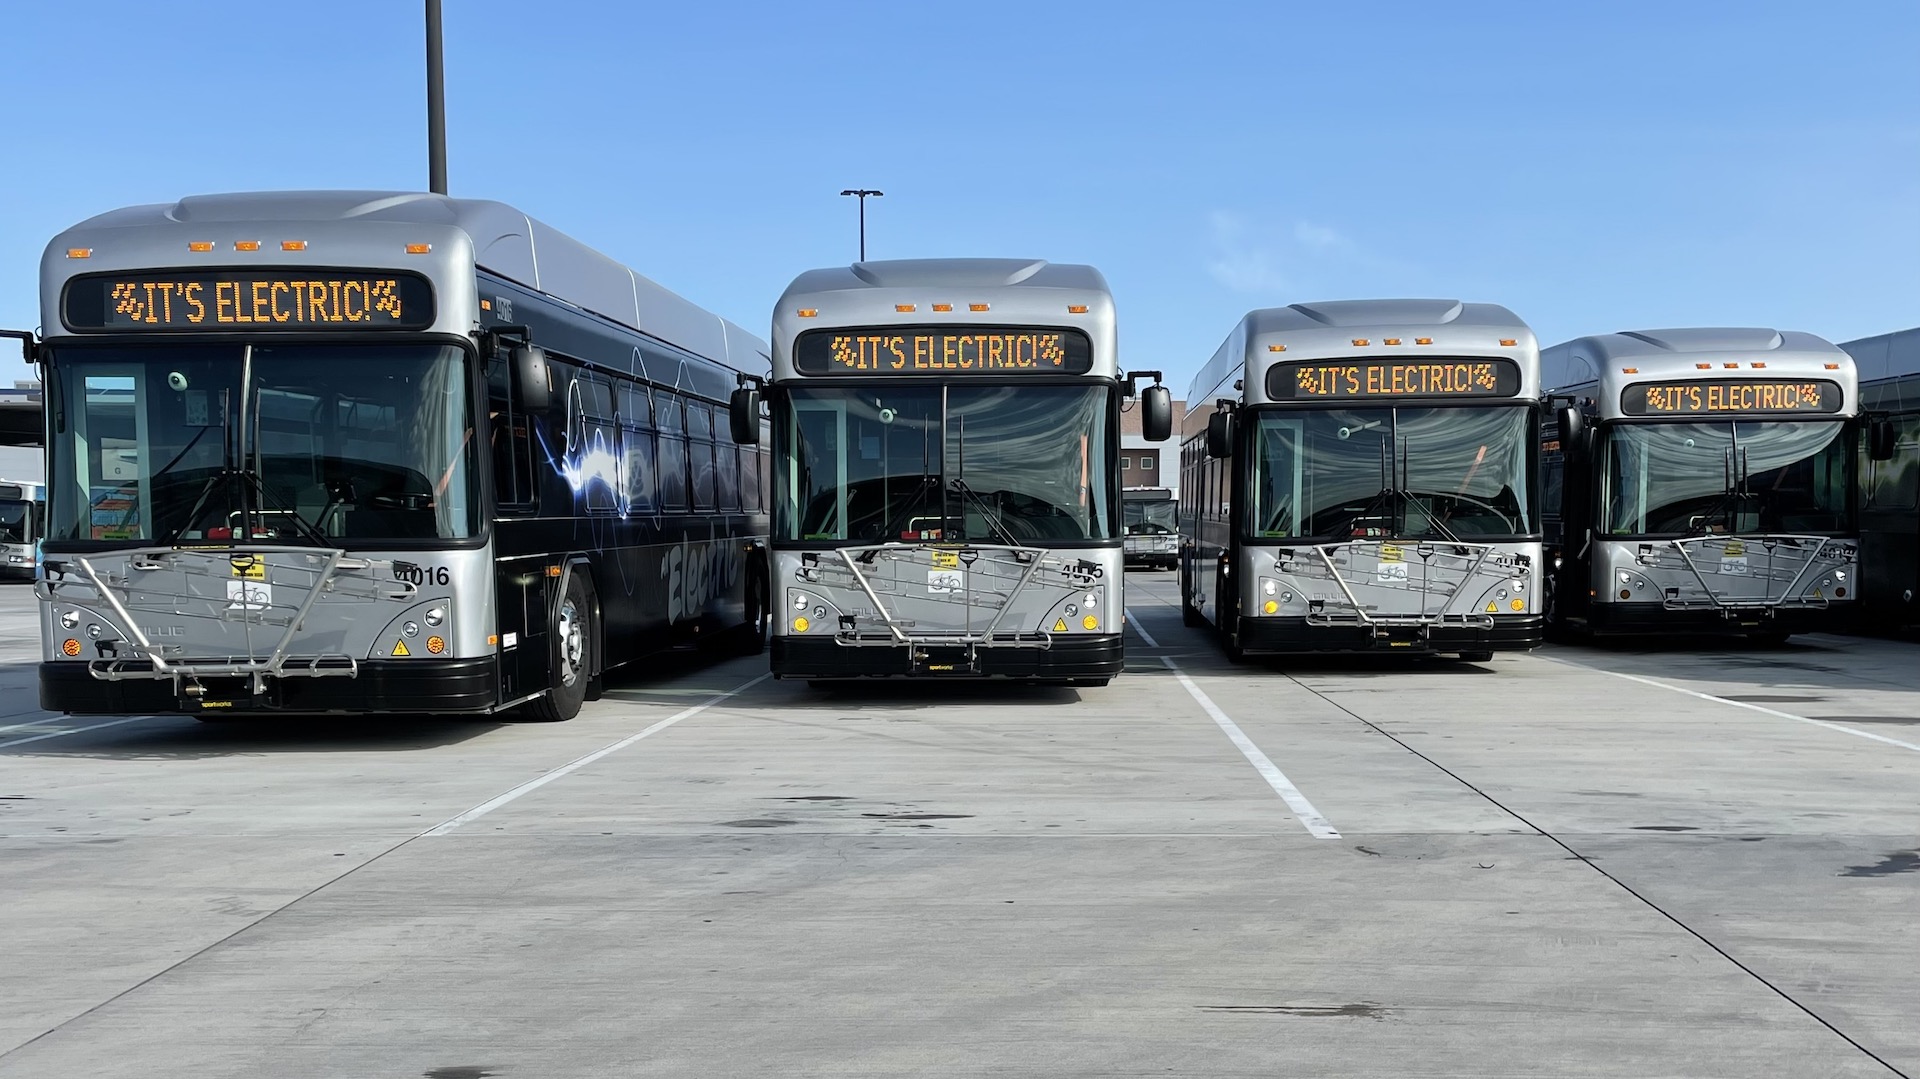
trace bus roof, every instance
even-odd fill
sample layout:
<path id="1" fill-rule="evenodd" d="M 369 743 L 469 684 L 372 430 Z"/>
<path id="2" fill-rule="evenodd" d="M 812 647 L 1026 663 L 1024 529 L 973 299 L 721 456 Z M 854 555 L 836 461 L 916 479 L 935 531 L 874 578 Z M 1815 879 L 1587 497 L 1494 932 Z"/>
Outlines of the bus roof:
<path id="1" fill-rule="evenodd" d="M 1840 343 L 1839 347 L 1853 358 L 1861 384 L 1865 384 L 1920 374 L 1920 328 L 1913 328 Z"/>
<path id="2" fill-rule="evenodd" d="M 1210 411 L 1217 399 L 1245 393 L 1247 401 L 1262 399 L 1261 379 L 1244 377 L 1250 365 L 1264 369 L 1268 363 L 1332 358 L 1387 357 L 1417 360 L 1429 354 L 1442 357 L 1481 356 L 1527 358 L 1538 348 L 1532 329 L 1505 306 L 1448 299 L 1363 299 L 1299 303 L 1277 308 L 1255 309 L 1244 316 L 1196 377 L 1186 397 L 1188 412 Z M 1387 347 L 1375 339 L 1393 336 L 1431 339 L 1431 345 Z M 1284 343 L 1286 352 L 1269 355 L 1265 346 Z M 1356 336 L 1370 341 L 1363 352 L 1353 343 Z M 1229 389 L 1235 381 L 1245 379 L 1240 392 Z M 1502 339 L 1516 342 L 1512 345 L 1500 345 Z"/>
<path id="3" fill-rule="evenodd" d="M 1748 378 L 1819 377 L 1840 383 L 1850 413 L 1855 399 L 1855 365 L 1846 352 L 1822 338 L 1809 333 L 1761 328 L 1727 328 L 1695 327 L 1621 332 L 1582 337 L 1542 350 L 1543 377 L 1550 393 L 1598 383 L 1597 399 L 1604 412 L 1617 403 L 1624 388 L 1633 383 L 1732 377 Z"/>
<path id="4" fill-rule="evenodd" d="M 156 268 L 312 267 L 417 269 L 442 282 L 470 280 L 474 268 L 484 269 L 570 305 L 741 370 L 763 369 L 769 352 L 765 343 L 743 328 L 705 310 L 603 254 L 503 203 L 414 192 L 348 191 L 289 191 L 197 195 L 174 202 L 126 207 L 85 220 L 57 235 L 42 254 L 42 326 L 59 328 L 62 285 L 76 274 Z M 447 316 L 435 328 L 465 334 L 479 327 L 474 298 L 447 294 L 439 301 Z M 235 241 L 261 241 L 261 252 L 236 257 Z M 306 241 L 305 251 L 282 252 L 282 240 Z M 405 244 L 431 244 L 426 255 L 404 254 Z M 210 242 L 211 251 L 190 252 L 188 242 Z M 67 257 L 74 248 L 91 252 L 83 259 Z"/>
<path id="5" fill-rule="evenodd" d="M 1105 278 L 1094 266 L 1029 259 L 947 258 L 869 261 L 802 272 L 784 291 L 773 313 L 772 332 L 777 374 L 791 374 L 791 346 L 800 332 L 824 327 L 953 324 L 1062 326 L 1083 328 L 1094 344 L 1095 373 L 1111 373 L 1116 340 L 1113 299 Z M 952 313 L 932 314 L 933 303 L 952 303 Z M 970 312 L 968 304 L 989 304 L 989 312 Z M 1069 313 L 1069 306 L 1085 306 L 1085 313 Z M 797 313 L 805 308 L 818 314 L 803 318 Z M 896 309 L 913 304 L 913 311 Z"/>

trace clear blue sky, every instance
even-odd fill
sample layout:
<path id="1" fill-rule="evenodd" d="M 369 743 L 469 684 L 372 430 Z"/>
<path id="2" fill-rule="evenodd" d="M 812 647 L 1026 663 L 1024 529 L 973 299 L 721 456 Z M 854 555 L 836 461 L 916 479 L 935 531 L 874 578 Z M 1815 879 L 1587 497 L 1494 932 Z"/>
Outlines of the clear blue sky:
<path id="1" fill-rule="evenodd" d="M 1509 305 L 1549 344 L 1585 332 L 1691 324 L 1767 324 L 1843 339 L 1920 324 L 1920 5 L 1907 0 L 1837 3 L 1184 3 L 762 4 L 445 0 L 452 193 L 507 201 L 764 335 L 774 300 L 793 274 L 855 256 L 854 186 L 887 191 L 868 205 L 872 257 L 1033 256 L 1100 266 L 1118 295 L 1124 363 L 1165 368 L 1178 389 L 1246 309 L 1304 300 L 1391 295 L 1448 296 Z M 152 3 L 9 3 L 0 84 L 8 167 L 0 177 L 0 326 L 34 325 L 37 255 L 59 228 L 108 208 L 215 190 L 426 187 L 421 5 L 413 0 Z"/>

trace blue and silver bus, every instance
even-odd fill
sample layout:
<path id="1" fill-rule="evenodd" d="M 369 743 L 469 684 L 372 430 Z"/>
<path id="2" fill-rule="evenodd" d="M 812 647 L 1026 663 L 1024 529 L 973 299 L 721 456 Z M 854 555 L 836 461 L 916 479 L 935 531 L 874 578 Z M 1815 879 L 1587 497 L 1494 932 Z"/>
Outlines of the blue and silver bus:
<path id="1" fill-rule="evenodd" d="M 1448 300 L 1359 300 L 1300 304 L 1246 314 L 1197 376 L 1187 398 L 1181 457 L 1181 607 L 1187 625 L 1214 625 L 1233 660 L 1254 654 L 1367 651 L 1452 654 L 1482 662 L 1498 650 L 1529 649 L 1542 639 L 1537 435 L 1542 413 L 1538 351 L 1531 329 L 1503 306 Z"/>
<path id="2" fill-rule="evenodd" d="M 46 652 L 39 673 L 42 707 L 66 713 L 476 713 L 513 711 L 545 721 L 572 718 L 609 669 L 674 645 L 711 641 L 757 651 L 766 625 L 764 454 L 730 437 L 725 404 L 744 379 L 765 377 L 769 358 L 763 341 L 516 210 L 497 203 L 412 193 L 325 192 L 214 195 L 118 210 L 76 225 L 53 240 L 41 263 L 43 339 L 20 333 L 46 384 L 48 493 L 41 609 Z"/>
<path id="3" fill-rule="evenodd" d="M 1093 267 L 1008 259 L 935 259 L 867 262 L 803 273 L 789 286 L 773 314 L 774 378 L 769 388 L 775 449 L 774 593 L 777 609 L 771 656 L 774 676 L 814 681 L 873 676 L 993 677 L 1102 685 L 1122 669 L 1123 573 L 1118 410 L 1140 376 L 1157 382 L 1141 391 L 1146 438 L 1167 438 L 1172 401 L 1157 372 L 1120 373 L 1113 298 Z"/>

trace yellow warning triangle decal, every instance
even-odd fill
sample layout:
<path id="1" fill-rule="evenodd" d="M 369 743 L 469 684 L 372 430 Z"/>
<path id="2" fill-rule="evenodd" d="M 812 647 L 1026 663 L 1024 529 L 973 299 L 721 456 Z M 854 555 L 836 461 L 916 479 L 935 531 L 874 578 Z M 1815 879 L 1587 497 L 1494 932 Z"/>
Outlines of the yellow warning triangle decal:
<path id="1" fill-rule="evenodd" d="M 1490 602 L 1486 608 L 1486 613 L 1497 613 L 1497 604 Z"/>
<path id="2" fill-rule="evenodd" d="M 1058 618 L 1053 628 L 1053 632 L 1066 632 L 1068 628 L 1065 622 L 1064 618 Z"/>
<path id="3" fill-rule="evenodd" d="M 391 654 L 396 657 L 403 657 L 410 656 L 410 652 L 407 648 L 403 639 L 397 639 L 396 644 Z"/>

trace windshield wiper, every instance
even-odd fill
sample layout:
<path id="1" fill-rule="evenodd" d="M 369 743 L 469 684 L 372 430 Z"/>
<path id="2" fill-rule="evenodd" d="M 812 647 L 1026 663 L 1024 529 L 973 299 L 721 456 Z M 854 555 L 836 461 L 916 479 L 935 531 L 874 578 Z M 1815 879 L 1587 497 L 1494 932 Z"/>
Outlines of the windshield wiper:
<path id="1" fill-rule="evenodd" d="M 985 498 L 968 485 L 962 477 L 956 476 L 950 482 L 951 488 L 962 495 L 963 516 L 966 499 L 971 499 L 979 509 L 988 527 L 989 537 L 1011 546 L 1018 546 L 1004 524 L 991 508 Z"/>
<path id="2" fill-rule="evenodd" d="M 1697 522 L 1691 525 L 1686 534 L 1690 536 L 1708 534 L 1712 520 L 1725 520 L 1727 535 L 1736 532 L 1739 502 L 1755 497 L 1747 488 L 1744 449 L 1742 453 L 1742 465 L 1737 474 L 1734 462 L 1734 449 L 1730 447 L 1724 452 L 1724 489 L 1716 502 L 1704 513 L 1693 519 Z"/>
<path id="3" fill-rule="evenodd" d="M 962 495 L 962 538 L 965 538 L 965 504 L 967 499 L 971 498 L 980 511 L 989 528 L 990 536 L 1010 546 L 1017 545 L 1004 525 L 982 497 L 967 484 L 964 478 L 964 460 L 966 416 L 962 414 L 959 419 L 959 437 L 955 447 L 956 473 L 948 485 Z"/>
<path id="4" fill-rule="evenodd" d="M 292 522 L 295 531 L 315 546 L 322 547 L 336 546 L 320 529 L 283 500 L 275 497 L 262 478 L 251 469 L 225 467 L 209 475 L 182 524 L 162 541 L 169 544 L 177 543 L 183 533 L 201 520 L 210 498 L 219 487 L 237 480 L 252 488 L 259 498 L 262 510 L 250 512 L 243 503 L 240 511 L 243 517 L 268 512 L 266 504 L 272 502 L 276 506 L 270 511 L 278 515 L 283 515 Z M 260 538 L 251 534 L 255 529 L 247 528 L 249 541 Z"/>

